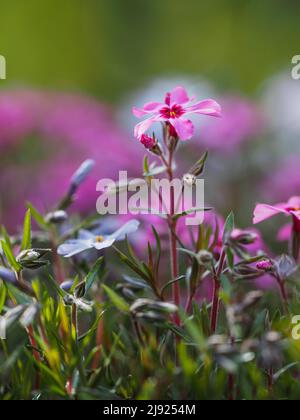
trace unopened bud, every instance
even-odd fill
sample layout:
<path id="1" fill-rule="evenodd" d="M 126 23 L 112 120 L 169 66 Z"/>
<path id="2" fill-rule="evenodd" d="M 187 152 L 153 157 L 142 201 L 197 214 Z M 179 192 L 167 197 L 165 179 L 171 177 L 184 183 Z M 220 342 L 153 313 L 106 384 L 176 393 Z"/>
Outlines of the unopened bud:
<path id="1" fill-rule="evenodd" d="M 282 337 L 281 337 L 280 333 L 279 333 L 275 331 L 269 331 L 265 336 L 265 340 L 269 343 L 276 343 L 280 342 L 280 341 Z"/>
<path id="2" fill-rule="evenodd" d="M 51 252 L 51 249 L 28 249 L 30 250 L 25 250 L 20 253 L 17 257 L 16 259 L 19 264 L 24 268 L 31 269 L 37 269 L 42 267 L 46 265 L 48 265 L 48 261 L 39 260 L 49 252 Z"/>
<path id="3" fill-rule="evenodd" d="M 72 195 L 76 192 L 77 188 L 84 182 L 94 167 L 95 165 L 95 161 L 91 159 L 87 159 L 89 160 L 84 161 L 81 165 L 73 175 L 71 179 L 71 184 L 70 193 L 68 194 Z"/>
<path id="4" fill-rule="evenodd" d="M 154 135 L 151 137 L 145 134 L 141 136 L 139 140 L 142 145 L 148 150 L 152 153 L 158 156 L 160 156 L 162 155 L 162 151 L 158 142 Z"/>
<path id="5" fill-rule="evenodd" d="M 268 272 L 273 270 L 274 266 L 272 261 L 270 260 L 265 260 L 258 262 L 256 265 L 257 269 Z"/>
<path id="6" fill-rule="evenodd" d="M 68 280 L 64 282 L 60 285 L 60 287 L 61 289 L 66 292 L 70 292 L 71 288 L 72 289 L 74 282 L 73 280 Z"/>
<path id="7" fill-rule="evenodd" d="M 140 138 L 139 140 L 142 145 L 148 150 L 152 150 L 157 144 L 157 141 L 154 136 L 152 137 L 151 137 L 147 135 L 143 134 Z"/>
<path id="8" fill-rule="evenodd" d="M 230 237 L 231 240 L 241 245 L 248 245 L 252 244 L 256 242 L 258 238 L 258 236 L 256 233 L 249 231 L 237 229 L 234 229 L 231 234 Z"/>
<path id="9" fill-rule="evenodd" d="M 67 213 L 63 210 L 57 210 L 46 215 L 45 219 L 46 223 L 57 224 L 58 224 L 62 223 L 66 221 L 68 217 Z"/>
<path id="10" fill-rule="evenodd" d="M 86 285 L 85 281 L 84 281 L 79 284 L 78 285 L 75 289 L 75 290 L 74 294 L 76 298 L 83 298 L 86 292 Z"/>
<path id="11" fill-rule="evenodd" d="M 213 255 L 209 252 L 205 250 L 203 250 L 198 253 L 198 259 L 201 264 L 205 265 L 211 263 L 213 259 Z"/>
<path id="12" fill-rule="evenodd" d="M 185 174 L 183 178 L 183 182 L 185 186 L 190 187 L 191 187 L 196 184 L 196 180 L 197 180 L 195 175 L 191 174 Z"/>

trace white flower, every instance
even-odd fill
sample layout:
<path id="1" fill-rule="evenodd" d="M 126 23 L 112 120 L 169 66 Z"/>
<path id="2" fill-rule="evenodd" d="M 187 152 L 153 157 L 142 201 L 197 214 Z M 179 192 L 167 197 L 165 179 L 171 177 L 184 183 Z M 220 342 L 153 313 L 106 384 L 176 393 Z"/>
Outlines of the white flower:
<path id="1" fill-rule="evenodd" d="M 124 240 L 126 236 L 137 231 L 140 223 L 136 220 L 132 220 L 123 226 L 115 232 L 109 235 L 96 235 L 89 231 L 85 230 L 80 230 L 78 239 L 68 240 L 63 244 L 59 246 L 58 250 L 58 254 L 66 258 L 72 257 L 84 251 L 91 249 L 102 250 L 111 247 L 116 241 L 120 241 Z"/>

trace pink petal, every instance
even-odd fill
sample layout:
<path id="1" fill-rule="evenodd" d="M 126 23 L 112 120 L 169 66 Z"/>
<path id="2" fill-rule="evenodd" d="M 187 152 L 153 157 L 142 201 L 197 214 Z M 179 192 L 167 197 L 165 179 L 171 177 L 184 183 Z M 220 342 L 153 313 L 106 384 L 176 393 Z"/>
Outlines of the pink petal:
<path id="1" fill-rule="evenodd" d="M 165 120 L 158 115 L 156 115 L 147 119 L 136 125 L 134 130 L 134 134 L 136 138 L 140 139 L 141 136 L 146 133 L 147 130 L 151 127 L 153 123 L 160 121 L 161 121 Z"/>
<path id="2" fill-rule="evenodd" d="M 284 209 L 283 205 L 280 204 L 276 207 L 264 204 L 258 204 L 255 209 L 254 212 L 253 224 L 257 224 L 274 216 L 281 213 L 288 214 L 290 213 L 288 211 Z"/>
<path id="3" fill-rule="evenodd" d="M 209 99 L 197 103 L 193 105 L 186 108 L 186 112 L 189 113 L 193 113 L 207 115 L 218 117 L 221 117 L 222 113 L 222 110 L 220 105 L 215 101 L 211 99 Z"/>
<path id="4" fill-rule="evenodd" d="M 141 118 L 148 114 L 148 112 L 144 111 L 145 110 L 139 108 L 133 107 L 132 109 L 132 113 L 135 117 L 140 118 Z"/>
<path id="5" fill-rule="evenodd" d="M 279 231 L 277 235 L 277 240 L 282 241 L 282 242 L 289 241 L 292 235 L 292 225 L 290 224 L 283 226 Z"/>
<path id="6" fill-rule="evenodd" d="M 151 126 L 155 121 L 155 118 L 148 118 L 135 126 L 134 133 L 134 134 L 136 138 L 140 138 L 142 135 L 146 133 L 146 132 Z"/>
<path id="7" fill-rule="evenodd" d="M 183 87 L 179 86 L 177 87 L 171 91 L 170 95 L 170 99 L 171 105 L 174 104 L 184 104 L 190 101 L 190 99 L 186 91 Z"/>
<path id="8" fill-rule="evenodd" d="M 170 119 L 169 121 L 171 124 L 175 129 L 178 135 L 178 137 L 182 140 L 188 140 L 193 137 L 194 131 L 194 127 L 191 121 L 186 119 L 180 118 L 176 118 L 178 119 Z"/>
<path id="9" fill-rule="evenodd" d="M 133 115 L 137 117 L 137 118 L 141 118 L 145 116 L 146 115 L 151 114 L 157 112 L 160 108 L 164 107 L 164 104 L 157 102 L 148 102 L 150 103 L 146 103 L 142 109 L 141 108 L 133 107 L 132 110 Z"/>
<path id="10" fill-rule="evenodd" d="M 288 206 L 292 208 L 296 208 L 300 209 L 300 198 L 299 196 L 295 196 L 291 198 L 290 199 L 288 202 Z"/>
<path id="11" fill-rule="evenodd" d="M 161 108 L 165 106 L 163 103 L 157 102 L 148 102 L 150 103 L 146 103 L 143 108 L 145 112 L 155 112 L 159 110 Z"/>

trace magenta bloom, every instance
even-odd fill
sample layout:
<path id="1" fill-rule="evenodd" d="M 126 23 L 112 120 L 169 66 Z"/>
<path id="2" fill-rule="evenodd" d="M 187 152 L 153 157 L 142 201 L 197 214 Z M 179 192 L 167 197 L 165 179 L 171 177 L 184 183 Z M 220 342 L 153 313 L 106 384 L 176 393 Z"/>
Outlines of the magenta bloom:
<path id="1" fill-rule="evenodd" d="M 274 216 L 278 214 L 284 214 L 292 217 L 293 221 L 293 230 L 296 232 L 300 232 L 300 197 L 293 197 L 286 203 L 280 203 L 274 206 L 272 206 L 265 204 L 258 204 L 254 211 L 254 215 L 253 224 L 257 224 Z"/>
<path id="2" fill-rule="evenodd" d="M 182 140 L 188 140 L 193 136 L 194 130 L 193 124 L 186 116 L 194 114 L 211 115 L 209 116 L 220 117 L 221 115 L 221 107 L 216 101 L 209 99 L 199 102 L 193 103 L 193 98 L 190 99 L 186 91 L 183 87 L 177 87 L 170 92 L 166 94 L 165 103 L 155 102 L 146 103 L 142 109 L 133 107 L 133 114 L 138 118 L 143 118 L 145 115 L 149 117 L 135 126 L 135 137 L 140 139 L 142 135 L 146 133 L 155 122 L 164 122 L 170 124 L 170 126 L 174 128 L 178 136 Z"/>
<path id="3" fill-rule="evenodd" d="M 155 139 L 155 138 L 143 134 L 140 138 L 139 141 L 140 139 L 141 144 L 143 144 L 146 149 L 150 150 L 154 148 L 156 146 L 157 142 Z"/>

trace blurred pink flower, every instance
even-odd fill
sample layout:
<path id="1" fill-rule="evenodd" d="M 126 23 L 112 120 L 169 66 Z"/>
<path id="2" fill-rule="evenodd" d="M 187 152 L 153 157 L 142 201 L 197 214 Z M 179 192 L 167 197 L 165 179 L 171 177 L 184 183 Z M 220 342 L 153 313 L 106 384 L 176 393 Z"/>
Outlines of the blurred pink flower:
<path id="1" fill-rule="evenodd" d="M 255 105 L 249 101 L 238 97 L 227 97 L 220 101 L 222 108 L 222 118 L 214 123 L 206 119 L 201 128 L 201 145 L 220 152 L 234 153 L 238 151 L 242 144 L 243 144 L 248 140 L 258 136 L 262 132 L 263 122 L 261 114 Z"/>
<path id="2" fill-rule="evenodd" d="M 258 204 L 254 211 L 254 215 L 253 224 L 257 224 L 279 214 L 284 214 L 292 217 L 293 221 L 293 228 L 295 232 L 300 232 L 300 197 L 291 197 L 287 203 L 281 203 L 274 205 L 276 206 L 272 206 L 265 204 Z"/>
<path id="3" fill-rule="evenodd" d="M 0 95 L 0 150 L 3 154 L 6 148 L 10 148 L 22 140 L 27 135 L 32 134 L 35 130 L 40 108 L 36 106 L 38 99 L 38 95 L 32 92 L 26 91 L 13 91 L 11 92 L 5 92 Z"/>
<path id="4" fill-rule="evenodd" d="M 292 236 L 292 224 L 286 224 L 288 225 L 284 225 L 279 231 L 277 235 L 277 240 L 283 242 L 289 241 Z"/>
<path id="5" fill-rule="evenodd" d="M 275 166 L 269 169 L 268 173 L 261 185 L 261 195 L 269 200 L 276 201 L 284 201 L 296 193 L 300 191 L 300 178 L 299 173 L 300 161 L 299 157 L 290 156 L 290 157 L 284 159 Z"/>
<path id="6" fill-rule="evenodd" d="M 175 129 L 178 136 L 181 140 L 188 140 L 193 136 L 194 130 L 193 124 L 190 120 L 185 118 L 185 116 L 196 114 L 208 115 L 217 117 L 221 117 L 221 106 L 215 101 L 210 99 L 199 102 L 193 104 L 193 98 L 190 99 L 186 91 L 183 87 L 177 87 L 165 96 L 165 103 L 157 102 L 152 102 L 145 104 L 143 108 L 140 109 L 135 107 L 133 109 L 133 113 L 138 119 L 148 115 L 148 118 L 135 126 L 135 137 L 139 139 L 142 135 L 146 133 L 155 122 L 167 122 Z"/>
<path id="7" fill-rule="evenodd" d="M 0 94 L 0 148 L 2 155 L 2 164 L 0 182 L 0 194 L 6 198 L 0 202 L 0 212 L 2 221 L 14 230 L 23 217 L 25 201 L 29 200 L 42 211 L 48 211 L 66 193 L 72 174 L 85 159 L 93 158 L 97 164 L 91 175 L 78 191 L 78 198 L 73 208 L 82 211 L 94 211 L 97 197 L 96 182 L 103 177 L 117 179 L 119 170 L 128 170 L 129 176 L 138 176 L 141 170 L 140 163 L 142 156 L 131 141 L 121 132 L 114 120 L 112 109 L 90 98 L 84 96 L 34 91 L 16 91 Z M 14 146 L 13 153 L 9 151 Z M 32 138 L 35 143 L 31 146 Z"/>

